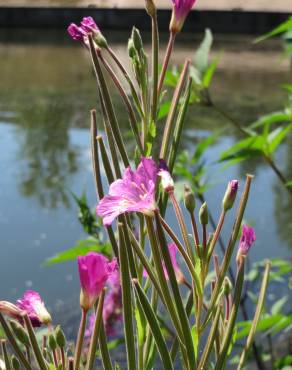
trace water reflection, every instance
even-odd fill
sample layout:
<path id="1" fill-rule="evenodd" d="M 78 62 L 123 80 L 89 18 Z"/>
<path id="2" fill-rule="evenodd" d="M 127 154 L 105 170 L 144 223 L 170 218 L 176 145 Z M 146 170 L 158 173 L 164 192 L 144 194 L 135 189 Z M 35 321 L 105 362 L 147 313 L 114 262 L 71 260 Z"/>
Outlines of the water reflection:
<path id="1" fill-rule="evenodd" d="M 18 159 L 20 166 L 19 187 L 22 195 L 30 197 L 35 196 L 43 207 L 55 208 L 57 205 L 62 204 L 68 207 L 68 188 L 70 188 L 70 178 L 78 169 L 78 148 L 73 146 L 70 141 L 69 134 L 68 120 L 70 120 L 71 111 L 71 107 L 57 95 L 53 93 L 48 93 L 35 100 L 33 105 L 26 104 L 18 108 L 18 121 L 20 124 L 18 128 L 18 136 L 19 144 Z"/>

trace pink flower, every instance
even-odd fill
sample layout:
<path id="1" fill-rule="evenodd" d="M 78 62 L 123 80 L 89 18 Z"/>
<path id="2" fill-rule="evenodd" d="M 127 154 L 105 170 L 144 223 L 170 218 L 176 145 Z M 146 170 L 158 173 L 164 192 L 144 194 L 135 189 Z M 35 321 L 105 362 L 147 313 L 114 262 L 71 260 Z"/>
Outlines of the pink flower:
<path id="1" fill-rule="evenodd" d="M 243 225 L 242 232 L 242 234 L 240 238 L 238 254 L 237 255 L 237 260 L 238 262 L 241 256 L 246 256 L 248 253 L 252 245 L 255 241 L 256 240 L 256 236 L 253 228 L 248 226 L 249 225 Z"/>
<path id="2" fill-rule="evenodd" d="M 101 291 L 104 287 L 106 282 L 110 276 L 117 267 L 117 263 L 115 258 L 111 263 L 107 258 L 101 254 L 93 252 L 89 252 L 87 255 L 78 257 L 78 265 L 80 281 L 81 285 L 80 302 L 81 307 L 86 311 L 92 308 L 98 297 Z"/>
<path id="3" fill-rule="evenodd" d="M 175 33 L 179 32 L 182 28 L 185 20 L 188 14 L 192 8 L 196 0 L 172 0 L 173 4 L 173 9 L 172 16 L 170 24 L 170 30 L 171 32 Z"/>
<path id="4" fill-rule="evenodd" d="M 122 297 L 120 281 L 119 271 L 115 270 L 109 278 L 107 282 L 108 290 L 104 301 L 103 312 L 103 320 L 105 327 L 107 335 L 115 335 L 115 327 L 117 322 L 122 320 Z M 90 338 L 93 331 L 95 319 L 95 315 L 96 314 L 92 313 L 89 318 L 89 324 L 85 333 L 86 338 Z"/>
<path id="5" fill-rule="evenodd" d="M 43 324 L 47 325 L 52 321 L 51 317 L 44 304 L 38 292 L 31 290 L 29 290 L 24 293 L 23 298 L 17 300 L 17 304 L 18 308 L 26 312 L 28 315 L 34 327 L 38 327 Z"/>
<path id="6" fill-rule="evenodd" d="M 103 218 L 103 225 L 108 226 L 120 215 L 127 212 L 140 212 L 149 216 L 153 216 L 153 212 L 158 208 L 155 201 L 155 195 L 158 167 L 151 157 L 142 157 L 141 161 L 136 171 L 132 171 L 130 167 L 125 170 L 123 178 L 115 181 L 110 185 L 109 192 L 99 203 L 96 209 L 97 215 Z"/>
<path id="7" fill-rule="evenodd" d="M 184 281 L 184 277 L 182 272 L 177 261 L 177 247 L 174 243 L 170 243 L 168 246 L 170 257 L 174 270 L 176 277 L 177 282 L 179 283 L 183 283 Z M 169 277 L 164 261 L 162 263 L 165 277 L 168 281 Z M 143 275 L 144 277 L 148 277 L 148 274 L 146 270 L 144 268 Z"/>
<path id="8" fill-rule="evenodd" d="M 71 23 L 67 29 L 67 30 L 69 34 L 73 39 L 73 40 L 80 41 L 84 42 L 87 46 L 88 42 L 88 34 L 93 33 L 99 33 L 100 31 L 93 19 L 92 17 L 84 17 L 82 21 L 78 27 L 75 23 Z"/>

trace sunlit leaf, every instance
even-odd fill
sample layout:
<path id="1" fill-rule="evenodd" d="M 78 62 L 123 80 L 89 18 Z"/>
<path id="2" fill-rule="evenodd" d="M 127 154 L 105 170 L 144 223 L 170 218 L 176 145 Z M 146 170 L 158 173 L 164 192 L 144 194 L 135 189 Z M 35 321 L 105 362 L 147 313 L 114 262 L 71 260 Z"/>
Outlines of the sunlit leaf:
<path id="1" fill-rule="evenodd" d="M 50 258 L 45 261 L 45 265 L 48 266 L 59 263 L 76 259 L 78 256 L 87 254 L 88 252 L 93 251 L 101 253 L 110 257 L 111 253 L 111 247 L 109 243 L 103 244 L 99 244 L 99 242 L 95 237 L 90 237 L 83 240 L 78 241 L 74 247 L 61 252 Z"/>
<path id="2" fill-rule="evenodd" d="M 292 128 L 292 125 L 289 125 L 285 127 L 280 127 L 274 130 L 269 134 L 268 139 L 268 151 L 270 154 L 273 153 L 285 138 Z"/>
<path id="3" fill-rule="evenodd" d="M 292 18 L 291 16 L 288 20 L 282 23 L 274 29 L 271 31 L 259 37 L 255 40 L 255 43 L 257 43 L 269 38 L 276 36 L 285 32 L 291 29 L 292 29 Z"/>
<path id="4" fill-rule="evenodd" d="M 209 55 L 211 47 L 212 47 L 213 39 L 212 33 L 210 29 L 206 29 L 204 38 L 197 51 L 195 57 L 195 65 L 201 74 L 203 76 L 208 67 L 209 63 Z"/>
<path id="5" fill-rule="evenodd" d="M 219 58 L 218 58 L 212 62 L 208 67 L 204 74 L 203 79 L 203 86 L 206 88 L 208 88 L 210 85 L 214 74 L 217 68 L 217 66 L 219 62 Z"/>
<path id="6" fill-rule="evenodd" d="M 268 114 L 261 117 L 255 122 L 249 126 L 249 127 L 253 129 L 266 125 L 270 125 L 275 123 L 279 123 L 288 122 L 292 121 L 292 110 L 288 109 L 284 111 L 279 111 Z"/>
<path id="7" fill-rule="evenodd" d="M 274 315 L 281 313 L 281 311 L 284 306 L 288 300 L 288 298 L 287 296 L 283 296 L 283 297 L 275 302 L 271 308 L 271 313 Z"/>

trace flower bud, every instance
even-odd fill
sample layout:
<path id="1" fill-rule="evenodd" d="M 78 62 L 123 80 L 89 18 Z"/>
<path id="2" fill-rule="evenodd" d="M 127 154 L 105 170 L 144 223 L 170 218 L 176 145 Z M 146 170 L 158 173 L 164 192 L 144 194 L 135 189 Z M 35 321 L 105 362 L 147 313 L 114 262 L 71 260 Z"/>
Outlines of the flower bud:
<path id="1" fill-rule="evenodd" d="M 208 223 L 208 211 L 207 204 L 208 203 L 204 202 L 201 207 L 199 213 L 199 220 L 202 225 L 207 225 Z"/>
<path id="2" fill-rule="evenodd" d="M 195 209 L 196 203 L 195 197 L 193 192 L 191 190 L 187 185 L 184 185 L 184 203 L 187 210 L 191 213 L 193 213 Z"/>
<path id="3" fill-rule="evenodd" d="M 10 323 L 12 330 L 18 340 L 23 344 L 27 346 L 30 345 L 29 338 L 28 334 L 27 333 L 21 324 L 20 325 L 17 321 L 11 320 Z"/>
<path id="4" fill-rule="evenodd" d="M 48 340 L 48 345 L 51 351 L 52 351 L 56 350 L 57 346 L 56 340 L 54 335 L 51 333 L 50 335 L 49 333 Z"/>
<path id="5" fill-rule="evenodd" d="M 17 358 L 13 355 L 11 357 L 11 362 L 13 370 L 20 370 L 20 363 Z"/>
<path id="6" fill-rule="evenodd" d="M 154 0 L 145 0 L 145 7 L 148 14 L 152 17 L 154 17 L 156 13 L 156 7 L 154 2 L 152 1 Z"/>
<path id="7" fill-rule="evenodd" d="M 174 182 L 172 178 L 168 168 L 165 161 L 161 159 L 159 165 L 159 169 L 160 167 L 158 174 L 160 176 L 161 180 L 161 184 L 164 191 L 168 192 L 172 192 L 174 189 Z"/>
<path id="8" fill-rule="evenodd" d="M 64 348 L 66 344 L 66 339 L 65 335 L 60 326 L 61 325 L 58 325 L 55 330 L 55 335 L 57 344 L 60 348 Z"/>
<path id="9" fill-rule="evenodd" d="M 224 211 L 226 211 L 230 210 L 233 206 L 237 194 L 238 188 L 238 180 L 233 180 L 228 183 L 228 184 L 224 197 L 222 201 L 222 207 Z"/>
<path id="10" fill-rule="evenodd" d="M 195 2 L 195 0 L 173 0 L 173 8 L 172 15 L 169 28 L 171 32 L 175 34 L 180 31 L 181 31 L 182 28 L 186 18 L 192 7 Z"/>
<path id="11" fill-rule="evenodd" d="M 231 293 L 232 289 L 232 284 L 229 278 L 227 277 L 225 277 L 223 285 L 223 290 L 225 295 L 227 295 Z"/>
<path id="12" fill-rule="evenodd" d="M 107 41 L 103 35 L 100 31 L 93 33 L 93 39 L 97 45 L 98 46 L 101 48 L 107 48 L 108 46 Z"/>
<path id="13" fill-rule="evenodd" d="M 130 58 L 133 59 L 136 55 L 136 51 L 133 40 L 131 37 L 128 41 L 128 53 Z"/>
<path id="14" fill-rule="evenodd" d="M 132 38 L 134 45 L 135 49 L 139 52 L 143 50 L 143 43 L 139 30 L 135 27 L 133 27 L 132 34 Z"/>

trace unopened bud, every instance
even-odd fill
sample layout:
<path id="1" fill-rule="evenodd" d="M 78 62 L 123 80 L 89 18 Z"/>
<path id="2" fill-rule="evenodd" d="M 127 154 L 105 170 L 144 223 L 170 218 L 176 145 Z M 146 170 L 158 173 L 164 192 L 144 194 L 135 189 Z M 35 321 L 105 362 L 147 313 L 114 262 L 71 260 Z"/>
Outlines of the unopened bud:
<path id="1" fill-rule="evenodd" d="M 64 333 L 59 325 L 58 325 L 55 330 L 55 335 L 57 344 L 60 348 L 64 348 L 66 344 L 66 338 Z"/>
<path id="2" fill-rule="evenodd" d="M 184 187 L 184 203 L 187 210 L 191 213 L 193 213 L 195 209 L 196 203 L 195 197 L 193 192 L 191 190 L 186 184 Z"/>
<path id="3" fill-rule="evenodd" d="M 207 225 L 208 223 L 208 211 L 207 204 L 208 203 L 204 202 L 201 207 L 199 213 L 199 219 L 201 224 L 203 225 Z"/>
<path id="4" fill-rule="evenodd" d="M 54 351 L 57 347 L 57 345 L 55 337 L 52 333 L 48 336 L 48 345 L 50 349 L 50 350 Z"/>
<path id="5" fill-rule="evenodd" d="M 107 42 L 105 38 L 101 32 L 99 30 L 98 32 L 94 32 L 93 35 L 93 39 L 97 45 L 98 46 L 101 48 L 107 48 L 108 46 Z"/>
<path id="6" fill-rule="evenodd" d="M 161 179 L 161 184 L 164 191 L 168 192 L 172 192 L 174 189 L 174 182 L 168 168 L 166 163 L 164 160 L 160 159 L 159 165 L 160 169 L 158 173 Z"/>
<path id="7" fill-rule="evenodd" d="M 232 284 L 229 278 L 227 277 L 225 277 L 223 285 L 223 290 L 225 295 L 227 295 L 231 293 L 232 289 Z"/>
<path id="8" fill-rule="evenodd" d="M 23 344 L 27 346 L 30 344 L 29 337 L 23 326 L 19 323 L 17 321 L 11 320 L 10 323 L 12 330 L 18 340 Z"/>
<path id="9" fill-rule="evenodd" d="M 142 50 L 143 50 L 143 43 L 139 30 L 135 27 L 133 27 L 132 33 L 132 37 L 135 49 L 139 52 Z"/>
<path id="10" fill-rule="evenodd" d="M 237 194 L 238 188 L 238 180 L 233 180 L 228 183 L 228 184 L 224 197 L 222 201 L 222 207 L 224 211 L 227 211 L 231 209 L 233 205 Z"/>
<path id="11" fill-rule="evenodd" d="M 131 37 L 128 41 L 128 53 L 130 58 L 133 59 L 136 55 L 136 51 L 133 40 Z"/>
<path id="12" fill-rule="evenodd" d="M 20 363 L 17 358 L 13 355 L 11 357 L 11 362 L 13 370 L 19 370 L 20 368 Z"/>
<path id="13" fill-rule="evenodd" d="M 154 17 L 156 13 L 156 7 L 154 2 L 152 1 L 154 0 L 145 0 L 145 7 L 148 14 L 152 17 Z"/>

